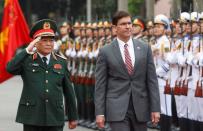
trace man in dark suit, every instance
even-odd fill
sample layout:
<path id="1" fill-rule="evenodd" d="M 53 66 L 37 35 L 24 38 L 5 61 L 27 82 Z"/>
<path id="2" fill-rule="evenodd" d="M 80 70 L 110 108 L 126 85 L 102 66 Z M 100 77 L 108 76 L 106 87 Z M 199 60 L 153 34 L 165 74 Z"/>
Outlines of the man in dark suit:
<path id="1" fill-rule="evenodd" d="M 77 124 L 76 120 L 77 120 L 76 100 L 73 87 L 69 78 L 70 75 L 67 69 L 67 65 L 65 59 L 53 53 L 54 41 L 55 34 L 57 27 L 55 22 L 49 19 L 44 19 L 37 22 L 36 23 L 31 30 L 30 35 L 34 40 L 28 45 L 28 47 L 19 53 L 8 63 L 7 67 L 7 71 L 12 74 L 17 75 L 21 75 L 23 82 L 23 89 L 20 100 L 16 120 L 16 122 L 23 123 L 24 125 L 24 131 L 63 131 L 65 112 L 68 116 L 69 126 L 71 129 L 75 128 Z M 63 95 L 65 99 L 65 107 L 67 107 L 64 112 Z M 32 50 L 36 47 L 35 51 Z"/>
<path id="2" fill-rule="evenodd" d="M 146 122 L 151 119 L 152 123 L 157 124 L 159 120 L 160 116 L 160 104 L 158 87 L 158 83 L 153 60 L 152 55 L 151 49 L 149 45 L 139 40 L 132 39 L 131 36 L 132 26 L 131 19 L 130 15 L 126 12 L 122 11 L 118 11 L 114 16 L 112 21 L 113 25 L 116 30 L 117 34 L 117 38 L 109 45 L 107 45 L 100 49 L 97 61 L 96 70 L 95 100 L 95 104 L 96 120 L 98 127 L 103 128 L 105 121 L 109 122 L 111 127 L 113 131 L 147 131 Z"/>

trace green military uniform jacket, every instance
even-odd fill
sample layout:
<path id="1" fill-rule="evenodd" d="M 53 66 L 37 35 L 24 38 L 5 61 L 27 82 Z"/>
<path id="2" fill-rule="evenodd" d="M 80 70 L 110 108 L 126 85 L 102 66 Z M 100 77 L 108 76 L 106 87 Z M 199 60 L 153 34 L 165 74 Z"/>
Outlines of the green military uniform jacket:
<path id="1" fill-rule="evenodd" d="M 67 65 L 65 60 L 60 57 L 53 54 L 51 55 L 50 60 L 48 66 L 44 65 L 40 56 L 36 53 L 32 55 L 28 54 L 25 49 L 23 51 L 16 55 L 7 65 L 7 71 L 12 74 L 17 75 L 21 75 L 23 82 L 23 88 L 20 100 L 17 114 L 16 121 L 17 122 L 30 125 L 45 126 L 57 126 L 64 125 L 64 118 L 65 114 L 68 115 L 68 120 L 77 120 L 76 99 L 73 87 L 69 78 L 69 73 L 67 69 Z M 64 95 L 66 105 L 64 106 L 63 101 L 63 97 Z M 64 112 L 64 107 L 66 107 L 65 110 Z"/>

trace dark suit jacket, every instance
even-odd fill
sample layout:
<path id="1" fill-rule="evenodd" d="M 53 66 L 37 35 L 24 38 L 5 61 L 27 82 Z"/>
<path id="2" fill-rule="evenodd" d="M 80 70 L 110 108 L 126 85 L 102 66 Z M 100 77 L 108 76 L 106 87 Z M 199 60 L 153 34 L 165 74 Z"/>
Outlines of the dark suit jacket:
<path id="1" fill-rule="evenodd" d="M 96 115 L 105 115 L 107 121 L 119 121 L 123 120 L 127 111 L 130 97 L 132 93 L 132 99 L 136 117 L 138 121 L 145 122 L 150 119 L 150 112 L 160 112 L 160 101 L 158 87 L 158 83 L 154 65 L 153 60 L 151 49 L 149 45 L 139 40 L 133 40 L 135 56 L 134 73 L 131 75 L 129 75 L 126 67 L 122 58 L 119 46 L 117 40 L 115 40 L 109 45 L 107 45 L 100 49 L 97 61 L 96 67 L 96 71 L 95 100 L 95 107 Z"/>
<path id="2" fill-rule="evenodd" d="M 65 111 L 68 116 L 68 120 L 77 120 L 77 114 L 75 96 L 74 90 L 71 84 L 69 77 L 69 73 L 67 69 L 67 65 L 65 60 L 52 54 L 50 60 L 48 67 L 46 68 L 38 54 L 31 55 L 27 54 L 25 50 L 23 50 L 10 61 L 7 66 L 7 71 L 12 74 L 17 75 L 21 75 L 23 82 L 23 88 L 19 104 L 16 120 L 17 122 L 30 125 L 45 126 L 59 126 L 64 124 L 64 111 L 63 96 L 65 96 L 65 103 L 67 107 Z"/>

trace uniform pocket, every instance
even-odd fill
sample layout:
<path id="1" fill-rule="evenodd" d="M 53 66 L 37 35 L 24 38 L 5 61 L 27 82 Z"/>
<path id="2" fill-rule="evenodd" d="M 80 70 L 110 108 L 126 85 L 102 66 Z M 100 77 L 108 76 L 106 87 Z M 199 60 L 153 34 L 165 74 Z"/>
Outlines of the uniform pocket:
<path id="1" fill-rule="evenodd" d="M 26 100 L 24 99 L 20 101 L 20 105 L 23 105 L 28 107 L 31 106 L 35 106 L 36 102 L 32 100 Z"/>
<path id="2" fill-rule="evenodd" d="M 34 114 L 35 114 L 36 107 L 35 109 L 36 105 L 36 102 L 33 100 L 22 99 L 19 104 L 19 112 L 21 116 L 25 118 L 29 118 Z"/>
<path id="3" fill-rule="evenodd" d="M 59 75 L 64 75 L 64 71 L 62 70 L 53 69 L 53 72 Z"/>
<path id="4" fill-rule="evenodd" d="M 37 66 L 33 66 L 30 65 L 26 66 L 25 65 L 24 71 L 25 77 L 34 82 L 38 82 L 40 80 L 39 77 L 41 74 L 41 70 L 39 66 L 35 67 Z"/>

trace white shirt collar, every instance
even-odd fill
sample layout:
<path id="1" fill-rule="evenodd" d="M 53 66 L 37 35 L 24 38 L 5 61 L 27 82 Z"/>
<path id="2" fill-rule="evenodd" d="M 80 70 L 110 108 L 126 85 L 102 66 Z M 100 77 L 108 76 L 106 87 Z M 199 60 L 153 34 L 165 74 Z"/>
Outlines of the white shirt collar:
<path id="1" fill-rule="evenodd" d="M 127 44 L 129 45 L 127 46 L 131 59 L 133 67 L 135 62 L 134 48 L 133 44 L 133 40 L 131 37 L 126 43 L 121 40 L 117 37 L 117 39 L 120 50 L 123 61 L 125 62 L 124 49 L 124 45 Z"/>
<path id="2" fill-rule="evenodd" d="M 123 45 L 124 46 L 126 44 L 128 44 L 129 47 L 132 47 L 133 46 L 133 42 L 131 36 L 130 38 L 125 44 L 125 42 L 121 40 L 117 37 L 117 39 L 118 43 Z"/>
<path id="3" fill-rule="evenodd" d="M 37 52 L 41 58 L 46 57 L 47 59 L 47 63 L 48 65 L 50 60 L 51 54 L 51 53 L 45 56 L 38 52 Z"/>

